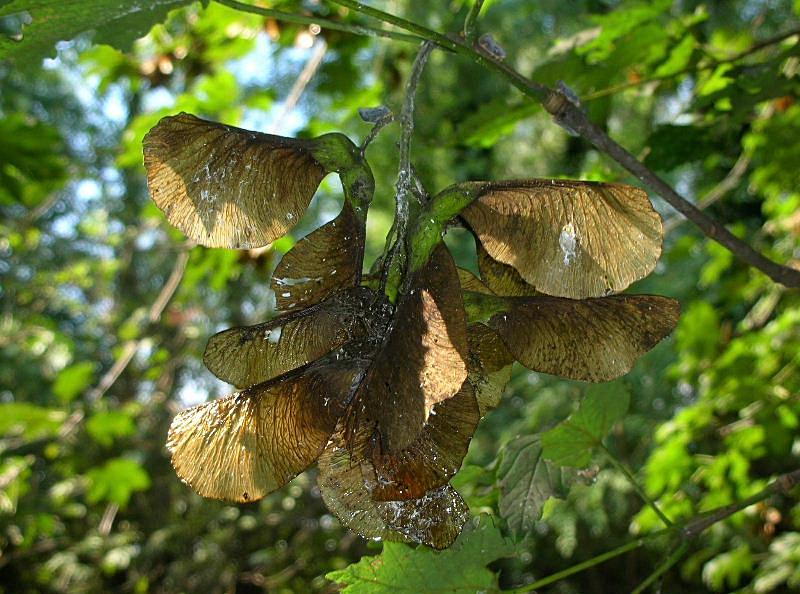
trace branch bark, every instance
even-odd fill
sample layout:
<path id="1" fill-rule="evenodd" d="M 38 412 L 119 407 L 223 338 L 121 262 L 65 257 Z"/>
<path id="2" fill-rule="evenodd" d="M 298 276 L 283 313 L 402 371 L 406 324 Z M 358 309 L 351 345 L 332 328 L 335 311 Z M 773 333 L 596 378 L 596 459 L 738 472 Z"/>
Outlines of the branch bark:
<path id="1" fill-rule="evenodd" d="M 527 96 L 540 102 L 559 124 L 569 130 L 578 134 L 626 169 L 663 198 L 676 210 L 692 222 L 707 236 L 725 247 L 746 263 L 760 270 L 774 281 L 792 288 L 800 288 L 800 271 L 774 262 L 735 236 L 722 225 L 696 207 L 595 124 L 589 120 L 576 98 L 568 95 L 565 88 L 553 89 L 527 78 L 476 44 L 470 45 L 458 38 L 447 36 L 392 14 L 367 6 L 356 0 L 328 0 L 335 4 L 345 6 L 365 15 L 399 27 L 465 57 L 500 74 Z"/>

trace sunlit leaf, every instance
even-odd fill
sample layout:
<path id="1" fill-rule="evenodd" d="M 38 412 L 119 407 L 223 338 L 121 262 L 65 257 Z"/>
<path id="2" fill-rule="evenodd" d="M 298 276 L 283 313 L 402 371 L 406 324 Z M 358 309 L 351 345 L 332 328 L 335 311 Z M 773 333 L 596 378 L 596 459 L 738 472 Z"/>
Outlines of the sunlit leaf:
<path id="1" fill-rule="evenodd" d="M 383 553 L 374 557 L 366 557 L 344 569 L 330 573 L 326 577 L 343 587 L 343 594 L 393 594 L 399 592 L 419 594 L 433 593 L 470 594 L 499 591 L 497 577 L 486 566 L 496 560 L 514 554 L 514 546 L 501 535 L 488 516 L 472 519 L 452 547 L 445 551 L 437 552 L 422 548 L 413 548 L 397 543 L 388 542 L 384 544 Z"/>
<path id="2" fill-rule="evenodd" d="M 255 500 L 282 486 L 313 463 L 321 453 L 335 427 L 358 370 L 352 366 L 323 361 L 309 368 L 184 411 L 174 419 L 169 431 L 167 446 L 172 455 L 172 463 L 178 475 L 197 492 L 206 497 L 242 502 Z"/>
<path id="3" fill-rule="evenodd" d="M 286 311 L 319 302 L 335 290 L 356 285 L 360 281 L 365 233 L 364 220 L 357 216 L 349 202 L 345 202 L 341 213 L 335 218 L 299 241 L 293 248 L 284 255 L 272 276 L 271 287 L 276 296 L 276 305 L 278 309 Z"/>
<path id="4" fill-rule="evenodd" d="M 93 414 L 86 422 L 86 429 L 88 434 L 98 443 L 107 447 L 113 444 L 115 439 L 132 435 L 136 430 L 136 426 L 133 419 L 130 415 L 120 411 L 106 411 Z"/>
<path id="5" fill-rule="evenodd" d="M 333 350 L 351 341 L 364 337 L 367 329 L 360 321 L 377 295 L 366 288 L 353 288 L 335 294 L 325 301 L 304 309 L 286 314 L 267 322 L 252 326 L 232 328 L 212 336 L 207 345 L 203 359 L 209 370 L 221 379 L 238 387 L 248 387 L 265 381 L 318 359 Z"/>
<path id="6" fill-rule="evenodd" d="M 148 473 L 138 462 L 127 458 L 113 458 L 100 467 L 90 470 L 87 475 L 89 486 L 87 493 L 87 499 L 93 503 L 104 501 L 116 504 L 122 508 L 126 507 L 133 493 L 148 489 L 151 483 Z"/>
<path id="7" fill-rule="evenodd" d="M 501 461 L 497 469 L 497 477 L 499 492 L 499 514 L 505 519 L 512 534 L 517 537 L 526 536 L 541 517 L 545 502 L 552 497 L 559 497 L 563 491 L 561 470 L 554 464 L 544 459 L 539 434 L 519 437 L 506 444 L 502 451 Z"/>
<path id="8" fill-rule="evenodd" d="M 0 403 L 0 435 L 15 434 L 20 434 L 30 439 L 57 434 L 67 414 L 62 410 L 43 407 L 25 402 L 11 402 L 9 403 Z"/>
<path id="9" fill-rule="evenodd" d="M 161 120 L 144 138 L 144 159 L 148 174 L 148 185 L 154 201 L 165 213 L 169 221 L 192 239 L 208 247 L 249 248 L 267 244 L 283 235 L 299 221 L 323 177 L 329 172 L 312 153 L 321 147 L 321 139 L 301 140 L 258 133 L 200 119 L 190 114 L 182 113 Z"/>
<path id="10" fill-rule="evenodd" d="M 647 352 L 672 331 L 678 321 L 679 305 L 674 300 L 658 296 L 636 295 L 622 295 L 595 299 L 575 300 L 547 296 L 507 298 L 508 310 L 494 315 L 486 324 L 496 331 L 515 358 L 530 369 L 574 379 L 597 382 L 610 380 L 628 372 L 638 358 Z"/>
<path id="11" fill-rule="evenodd" d="M 434 405 L 453 396 L 458 392 L 467 376 L 466 358 L 468 354 L 465 317 L 458 276 L 452 257 L 444 246 L 440 245 L 429 262 L 412 276 L 408 293 L 400 296 L 391 333 L 387 338 L 357 396 L 361 408 L 359 413 L 378 423 L 383 447 L 389 451 L 401 450 L 410 445 L 419 435 Z"/>
<path id="12" fill-rule="evenodd" d="M 630 395 L 626 388 L 616 383 L 609 383 L 590 387 L 579 407 L 569 418 L 541 436 L 542 456 L 562 466 L 586 467 L 592 459 L 592 450 L 600 446 L 603 439 L 617 421 L 623 417 L 628 410 Z"/>
<path id="13" fill-rule="evenodd" d="M 95 363 L 87 361 L 84 361 L 70 366 L 62 370 L 57 377 L 53 387 L 53 392 L 58 398 L 64 402 L 68 402 L 72 400 L 91 384 L 94 375 Z"/>
<path id="14" fill-rule="evenodd" d="M 525 281 L 539 291 L 551 295 L 575 298 L 593 297 L 621 291 L 634 281 L 646 276 L 653 269 L 661 251 L 661 219 L 642 190 L 621 184 L 555 180 L 523 180 L 481 184 L 473 183 L 464 185 L 469 191 L 478 192 L 478 198 L 461 213 L 491 257 L 516 269 Z"/>

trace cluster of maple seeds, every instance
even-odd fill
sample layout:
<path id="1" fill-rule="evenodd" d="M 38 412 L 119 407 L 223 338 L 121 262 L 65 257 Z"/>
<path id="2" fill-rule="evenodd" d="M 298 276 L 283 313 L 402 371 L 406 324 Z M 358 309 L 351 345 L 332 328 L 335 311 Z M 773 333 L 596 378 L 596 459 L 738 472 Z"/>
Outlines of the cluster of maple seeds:
<path id="1" fill-rule="evenodd" d="M 585 381 L 607 381 L 626 373 L 638 358 L 674 329 L 680 309 L 675 301 L 659 296 L 615 294 L 652 270 L 661 251 L 661 221 L 644 192 L 630 186 L 559 180 L 530 180 L 458 183 L 444 190 L 425 204 L 403 240 L 401 280 L 386 286 L 387 273 L 362 277 L 366 214 L 374 189 L 372 174 L 359 149 L 341 133 L 303 140 L 256 133 L 181 114 L 163 119 L 145 138 L 144 151 L 150 192 L 171 223 L 199 243 L 210 247 L 247 248 L 265 245 L 285 234 L 300 219 L 325 174 L 337 172 L 346 195 L 340 215 L 299 241 L 281 260 L 270 281 L 281 315 L 265 323 L 221 332 L 210 338 L 203 361 L 216 376 L 241 390 L 232 395 L 182 411 L 172 423 L 167 444 L 178 476 L 203 496 L 241 502 L 259 499 L 318 462 L 320 490 L 328 507 L 345 525 L 366 537 L 412 541 L 442 549 L 452 543 L 469 516 L 469 509 L 448 482 L 460 466 L 480 418 L 498 404 L 515 359 L 530 369 Z M 448 223 L 457 216 L 476 237 L 480 278 L 456 266 L 441 238 Z"/>

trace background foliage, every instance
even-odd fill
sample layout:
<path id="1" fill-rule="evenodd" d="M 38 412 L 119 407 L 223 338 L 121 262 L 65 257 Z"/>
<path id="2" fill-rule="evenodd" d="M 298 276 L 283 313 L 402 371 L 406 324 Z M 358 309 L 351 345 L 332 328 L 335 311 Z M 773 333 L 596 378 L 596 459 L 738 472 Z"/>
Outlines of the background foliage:
<path id="1" fill-rule="evenodd" d="M 518 369 L 500 406 L 480 426 L 456 484 L 477 517 L 446 553 L 364 541 L 342 529 L 322 505 L 310 471 L 259 503 L 237 506 L 202 500 L 176 479 L 163 446 L 168 421 L 180 408 L 227 392 L 199 363 L 206 338 L 219 329 L 263 320 L 274 311 L 266 276 L 294 240 L 287 236 L 266 249 L 241 252 L 188 247 L 149 200 L 143 180 L 141 137 L 161 116 L 183 110 L 246 127 L 288 135 L 313 135 L 337 129 L 359 140 L 369 133 L 356 108 L 384 103 L 397 110 L 415 45 L 291 25 L 209 4 L 161 1 L 142 11 L 118 2 L 38 2 L 33 9 L 20 0 L 0 4 L 0 340 L 0 592 L 326 592 L 424 591 L 443 586 L 466 592 L 518 587 L 661 528 L 659 520 L 603 452 L 604 447 L 626 463 L 673 521 L 754 494 L 774 476 L 800 466 L 800 299 L 733 258 L 657 202 L 668 227 L 662 263 L 636 290 L 679 298 L 684 312 L 675 336 L 640 361 L 630 375 L 599 390 Z M 606 0 L 544 1 L 487 1 L 478 26 L 505 47 L 509 62 L 527 76 L 551 85 L 562 78 L 582 97 L 592 118 L 685 194 L 777 261 L 797 264 L 800 223 L 800 78 L 799 30 L 800 3 L 787 1 Z M 437 50 L 420 85 L 413 159 L 431 192 L 455 181 L 539 176 L 634 181 L 579 138 L 569 136 L 535 105 L 474 64 Z M 664 580 L 664 591 L 800 591 L 800 510 L 796 497 L 778 496 L 754 506 L 705 532 Z M 553 592 L 632 591 L 667 554 L 674 543 L 654 538 L 646 546 L 550 586 Z M 391 221 L 398 127 L 392 126 L 369 148 L 379 190 L 368 223 L 367 261 L 379 253 Z M 470 5 L 459 0 L 431 3 L 396 0 L 374 4 L 441 31 L 459 31 Z M 339 209 L 338 189 L 327 180 L 295 234 L 296 239 L 331 218 Z M 588 422 L 598 441 L 571 451 L 552 451 L 552 434 Z M 349 20 L 353 16 L 325 2 L 277 0 L 270 5 L 289 11 Z M 470 239 L 456 229 L 447 236 L 464 266 L 475 268 Z M 315 54 L 323 59 L 296 103 L 298 77 Z"/>

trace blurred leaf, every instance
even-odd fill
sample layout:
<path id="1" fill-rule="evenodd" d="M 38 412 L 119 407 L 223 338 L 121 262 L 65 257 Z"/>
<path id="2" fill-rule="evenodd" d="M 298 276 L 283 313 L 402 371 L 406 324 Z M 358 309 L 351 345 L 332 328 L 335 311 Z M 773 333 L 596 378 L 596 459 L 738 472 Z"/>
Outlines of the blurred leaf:
<path id="1" fill-rule="evenodd" d="M 126 507 L 133 493 L 148 489 L 151 483 L 149 475 L 139 463 L 129 458 L 114 458 L 101 467 L 90 470 L 87 474 L 89 485 L 87 493 L 87 498 L 90 503 L 107 502 L 116 504 L 122 508 Z"/>
<path id="2" fill-rule="evenodd" d="M 0 145 L 0 204 L 20 203 L 29 208 L 34 207 L 63 185 L 67 178 L 67 165 L 64 153 L 64 143 L 57 129 L 52 126 L 35 120 L 21 113 L 8 113 L 0 121 L 0 137 L 3 141 Z"/>
<path id="3" fill-rule="evenodd" d="M 585 467 L 591 462 L 592 450 L 601 445 L 603 439 L 617 421 L 625 415 L 629 407 L 630 395 L 625 385 L 615 382 L 610 382 L 589 387 L 586 394 L 577 411 L 559 425 L 543 434 L 541 439 L 543 456 L 562 466 Z"/>
<path id="4" fill-rule="evenodd" d="M 502 450 L 502 457 L 496 473 L 499 492 L 499 513 L 507 522 L 513 536 L 517 538 L 527 535 L 541 517 L 545 502 L 552 497 L 559 497 L 563 495 L 562 473 L 560 468 L 543 458 L 541 440 L 539 434 L 519 437 L 506 444 Z"/>
<path id="5" fill-rule="evenodd" d="M 90 385 L 94 376 L 95 364 L 92 362 L 85 361 L 70 366 L 64 369 L 59 373 L 53 386 L 53 393 L 63 402 L 70 402 Z"/>
<path id="6" fill-rule="evenodd" d="M 374 557 L 364 557 L 359 562 L 339 571 L 329 573 L 326 577 L 341 586 L 343 594 L 374 594 L 404 592 L 419 594 L 446 592 L 454 594 L 474 594 L 481 591 L 494 591 L 498 590 L 497 577 L 485 566 L 495 560 L 512 555 L 515 550 L 512 544 L 503 537 L 488 516 L 480 516 L 468 524 L 451 548 L 438 552 L 425 547 L 412 548 L 402 544 L 386 542 L 382 553 Z"/>
<path id="7" fill-rule="evenodd" d="M 106 447 L 110 447 L 116 438 L 128 436 L 134 434 L 136 427 L 132 418 L 127 413 L 116 411 L 97 412 L 90 417 L 86 423 L 86 429 L 90 436 L 98 443 Z"/>
<path id="8" fill-rule="evenodd" d="M 21 403 L 0 403 L 0 435 L 11 433 L 20 433 L 28 439 L 32 439 L 56 434 L 67 415 L 64 411 L 46 408 L 32 404 L 19 402 Z"/>
<path id="9" fill-rule="evenodd" d="M 698 126 L 666 124 L 656 128 L 647 140 L 647 145 L 650 149 L 645 159 L 645 164 L 649 167 L 662 171 L 669 171 L 681 165 L 701 160 L 718 148 L 708 129 Z"/>
<path id="10" fill-rule="evenodd" d="M 0 17 L 26 12 L 30 15 L 31 22 L 24 27 L 22 40 L 18 41 L 5 37 L 0 37 L 0 59 L 10 58 L 22 65 L 31 65 L 46 57 L 55 56 L 55 43 L 64 40 L 70 40 L 87 31 L 96 31 L 94 42 L 107 43 L 124 50 L 128 50 L 134 40 L 146 34 L 154 24 L 163 21 L 169 11 L 189 4 L 190 0 L 156 0 L 140 4 L 110 0 L 76 0 L 66 3 L 59 0 L 42 0 L 33 5 L 28 0 L 14 0 L 0 7 Z"/>

